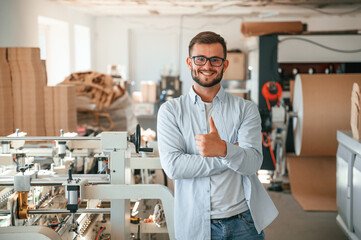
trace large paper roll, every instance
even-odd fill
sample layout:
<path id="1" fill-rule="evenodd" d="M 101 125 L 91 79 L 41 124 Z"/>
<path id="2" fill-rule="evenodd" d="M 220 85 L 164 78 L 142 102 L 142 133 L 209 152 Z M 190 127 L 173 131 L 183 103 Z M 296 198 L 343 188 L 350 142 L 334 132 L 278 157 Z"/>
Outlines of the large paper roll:
<path id="1" fill-rule="evenodd" d="M 342 130 L 351 129 L 350 125 L 351 103 L 351 97 L 352 87 L 354 82 L 361 84 L 361 74 L 301 74 L 296 76 L 296 80 L 294 89 L 293 104 L 293 110 L 299 115 L 294 120 L 294 137 L 295 151 L 297 155 L 328 156 L 335 156 L 337 149 L 337 141 L 336 134 L 337 130 Z"/>

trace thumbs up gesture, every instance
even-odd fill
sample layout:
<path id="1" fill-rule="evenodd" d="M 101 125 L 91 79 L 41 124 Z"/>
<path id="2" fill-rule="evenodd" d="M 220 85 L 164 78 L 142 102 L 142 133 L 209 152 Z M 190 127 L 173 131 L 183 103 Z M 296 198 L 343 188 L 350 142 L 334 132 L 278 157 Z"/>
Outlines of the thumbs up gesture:
<path id="1" fill-rule="evenodd" d="M 227 152 L 227 146 L 225 142 L 221 139 L 218 133 L 218 131 L 213 121 L 212 117 L 210 117 L 209 120 L 210 128 L 210 132 L 207 134 L 199 134 L 195 136 L 196 143 L 196 147 L 202 156 L 207 157 L 215 157 L 222 156 L 222 157 L 226 156 Z"/>

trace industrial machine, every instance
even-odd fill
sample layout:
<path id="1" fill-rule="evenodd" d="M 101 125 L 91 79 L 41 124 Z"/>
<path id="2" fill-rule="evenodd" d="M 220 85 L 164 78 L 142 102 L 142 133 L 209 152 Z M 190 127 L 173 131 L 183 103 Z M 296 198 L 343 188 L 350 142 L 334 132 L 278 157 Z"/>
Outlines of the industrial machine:
<path id="1" fill-rule="evenodd" d="M 337 138 L 339 145 L 338 145 L 336 165 L 336 180 L 337 200 L 338 214 L 336 219 L 338 224 L 345 233 L 349 239 L 356 240 L 361 240 L 361 204 L 360 206 L 361 199 L 361 142 L 352 138 L 352 131 L 337 131 Z"/>
<path id="2" fill-rule="evenodd" d="M 142 234 L 162 234 L 158 239 L 174 239 L 173 208 L 174 203 L 173 194 L 166 186 L 159 184 L 134 184 L 132 169 L 161 169 L 159 158 L 154 155 L 148 156 L 152 149 L 140 147 L 140 128 L 138 124 L 136 133 L 129 137 L 127 132 L 104 132 L 95 137 L 82 137 L 64 134 L 58 137 L 27 137 L 18 133 L 5 137 L 0 137 L 1 146 L 0 163 L 0 239 L 123 239 L 139 239 Z M 155 206 L 157 218 L 147 219 L 148 212 L 152 213 Z M 96 174 L 89 173 L 94 166 L 98 169 Z M 75 174 L 72 172 L 84 172 Z"/>

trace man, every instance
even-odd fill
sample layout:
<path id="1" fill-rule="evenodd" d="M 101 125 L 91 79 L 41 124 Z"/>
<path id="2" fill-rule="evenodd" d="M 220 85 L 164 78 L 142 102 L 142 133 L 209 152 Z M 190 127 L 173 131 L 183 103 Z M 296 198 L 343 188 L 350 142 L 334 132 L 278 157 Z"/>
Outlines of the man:
<path id="1" fill-rule="evenodd" d="M 261 127 L 261 122 L 257 106 L 251 102 L 226 93 L 220 84 L 223 74 L 229 64 L 226 58 L 227 49 L 224 39 L 218 34 L 211 32 L 201 32 L 192 39 L 189 45 L 189 55 L 187 61 L 194 83 L 188 94 L 164 103 L 161 107 L 158 114 L 158 139 L 161 164 L 168 177 L 175 180 L 175 231 L 176 239 L 182 240 L 229 239 L 264 239 L 263 229 L 271 223 L 279 213 L 255 174 L 262 164 Z"/>

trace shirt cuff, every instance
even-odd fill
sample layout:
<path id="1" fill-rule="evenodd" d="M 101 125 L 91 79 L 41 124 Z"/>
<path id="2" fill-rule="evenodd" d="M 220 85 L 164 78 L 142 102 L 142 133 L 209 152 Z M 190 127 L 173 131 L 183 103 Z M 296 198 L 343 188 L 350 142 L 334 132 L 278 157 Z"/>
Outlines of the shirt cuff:
<path id="1" fill-rule="evenodd" d="M 227 148 L 227 153 L 225 157 L 221 157 L 222 162 L 226 164 L 230 163 L 230 161 L 239 155 L 239 153 L 240 147 L 235 145 L 228 142 L 226 142 Z"/>

